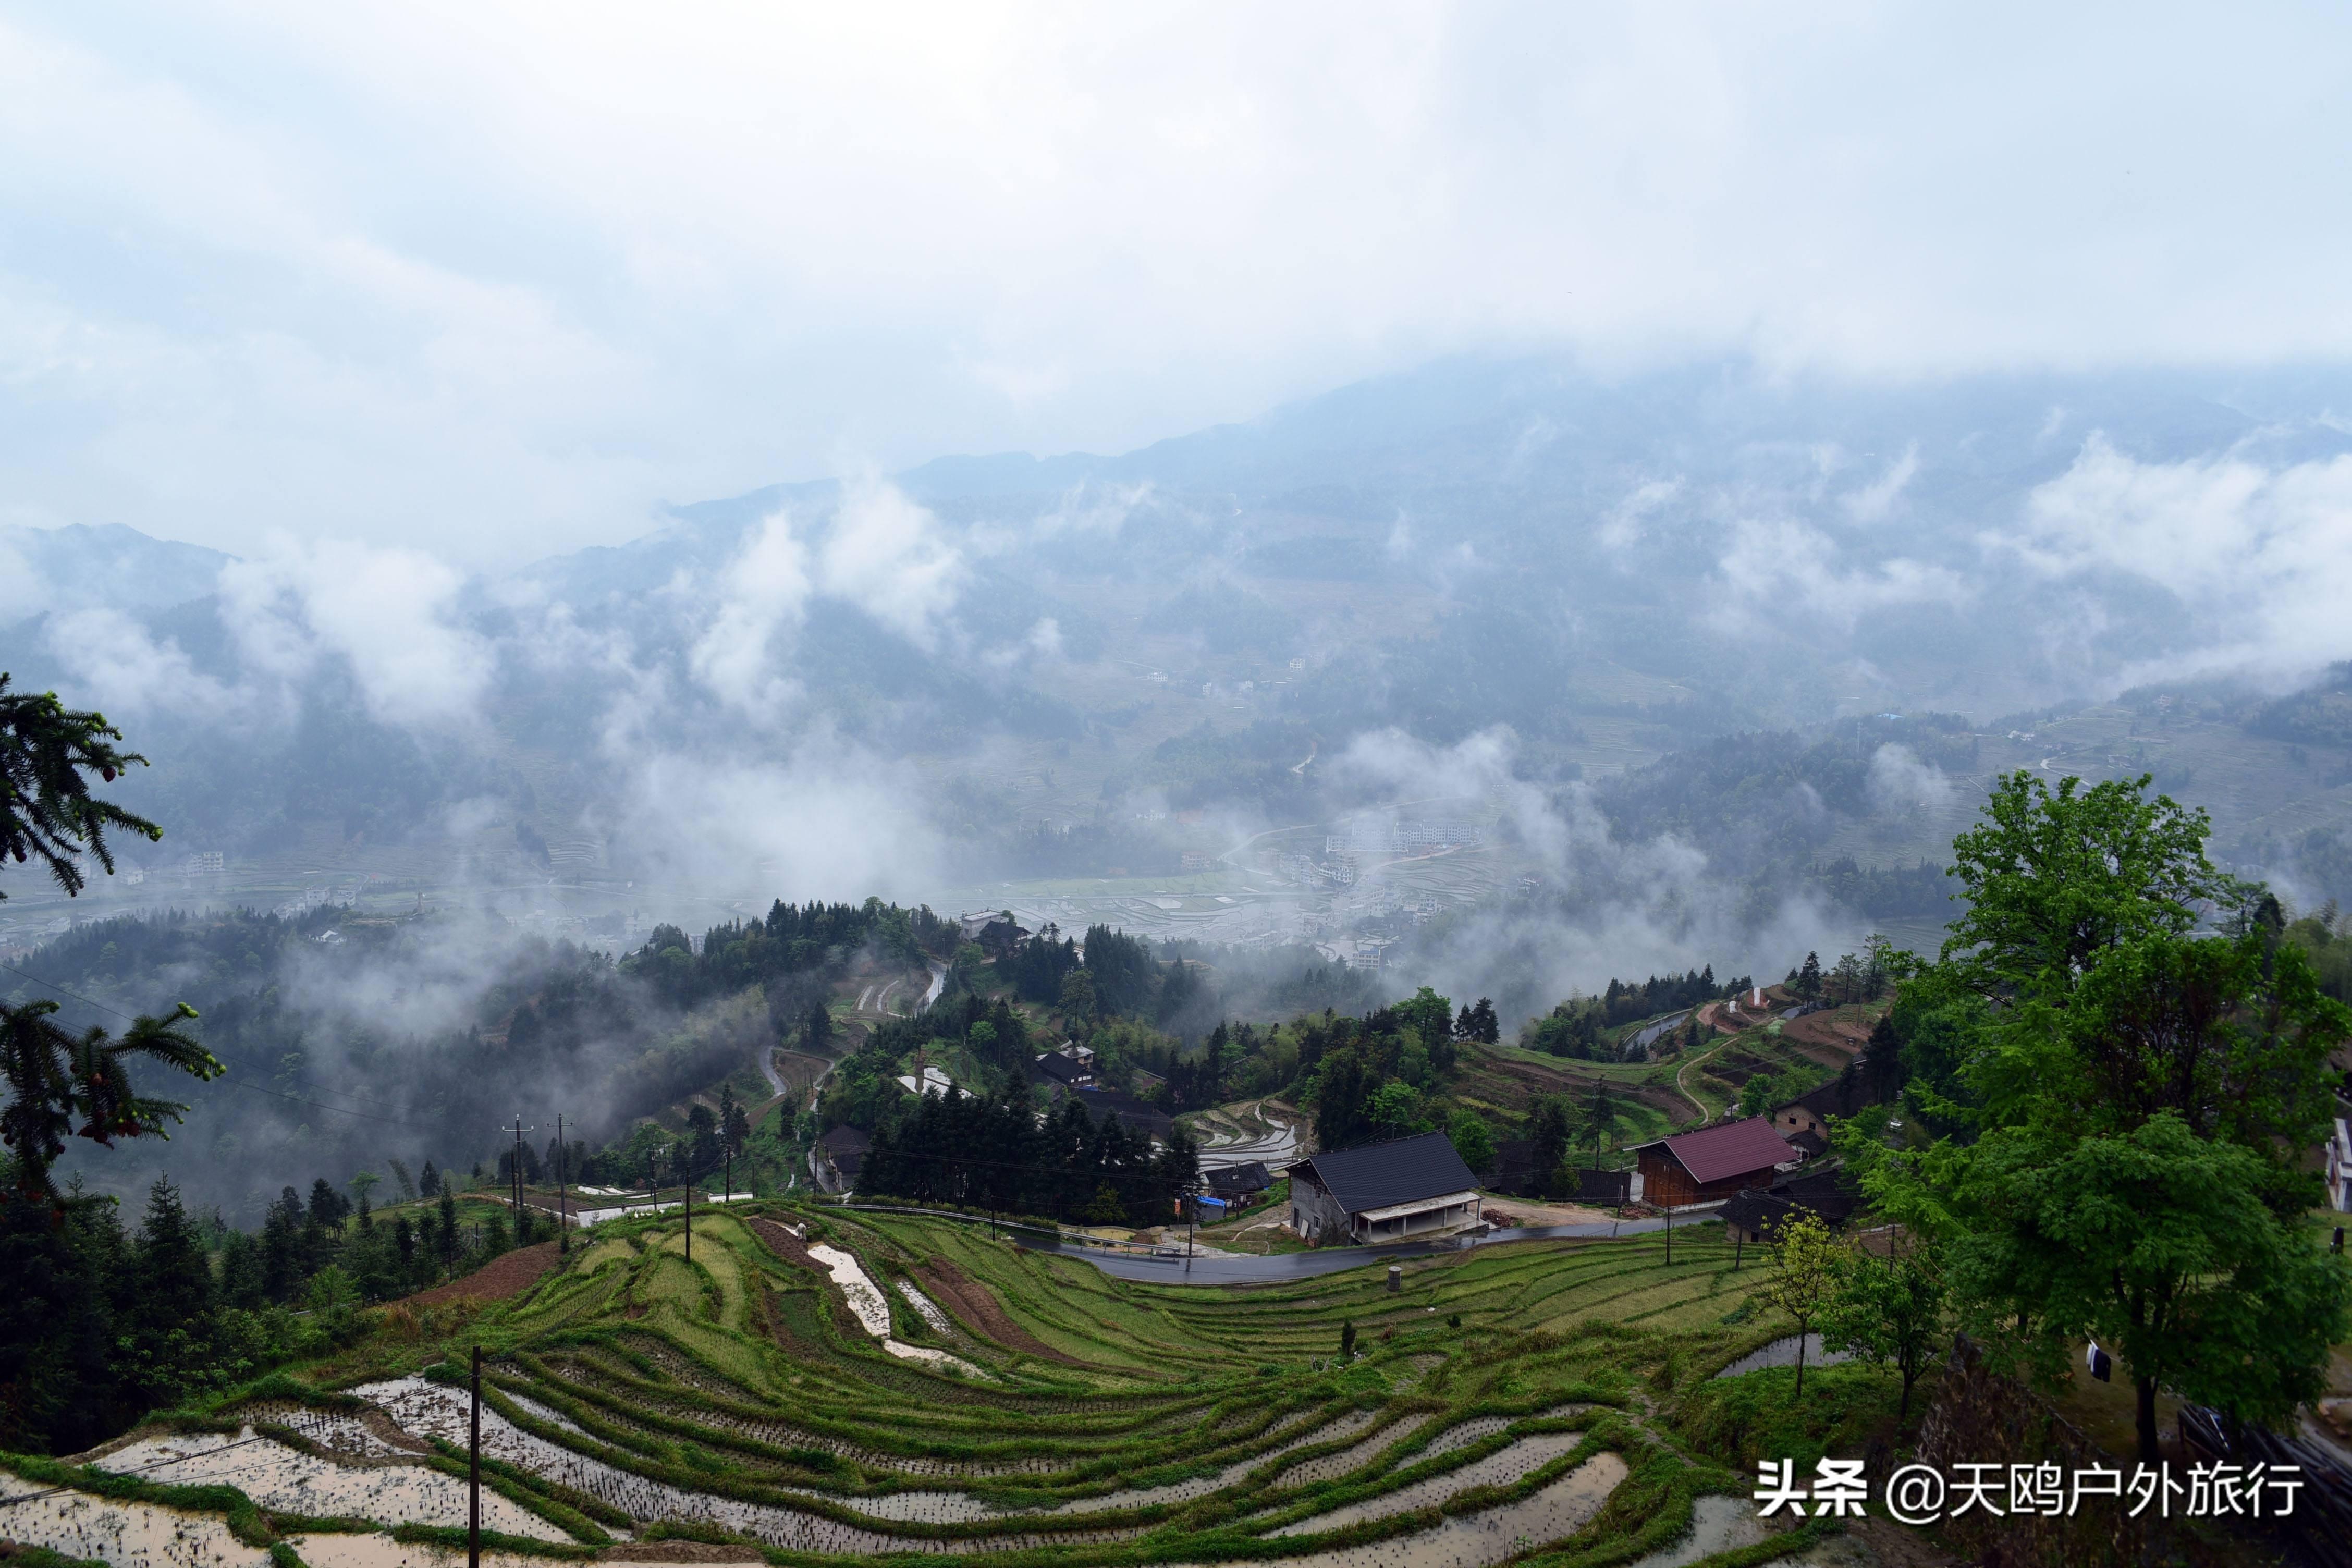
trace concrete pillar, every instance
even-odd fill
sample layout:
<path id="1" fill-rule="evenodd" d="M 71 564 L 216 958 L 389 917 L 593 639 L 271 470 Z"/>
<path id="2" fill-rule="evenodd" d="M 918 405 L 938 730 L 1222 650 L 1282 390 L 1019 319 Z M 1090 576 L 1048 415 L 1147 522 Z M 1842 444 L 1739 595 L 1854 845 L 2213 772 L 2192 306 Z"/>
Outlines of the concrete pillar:
<path id="1" fill-rule="evenodd" d="M 1387 1272 L 1387 1289 L 1391 1293 L 1401 1292 L 1402 1268 L 1400 1264 L 1391 1263 Z"/>

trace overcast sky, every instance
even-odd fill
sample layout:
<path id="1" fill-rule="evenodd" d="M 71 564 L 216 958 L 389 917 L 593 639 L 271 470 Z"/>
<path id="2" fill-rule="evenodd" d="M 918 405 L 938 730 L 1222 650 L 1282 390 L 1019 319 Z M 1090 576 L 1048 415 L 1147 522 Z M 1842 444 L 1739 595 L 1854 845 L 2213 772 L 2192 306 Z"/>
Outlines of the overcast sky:
<path id="1" fill-rule="evenodd" d="M 620 5 L 425 0 L 376 6 L 172 4 L 0 6 L 0 521 L 111 522 L 242 551 L 279 533 L 409 542 L 481 566 L 642 532 L 652 508 L 786 479 L 899 467 L 948 450 L 1118 450 L 1452 350 L 1564 346 L 1613 363 L 1732 353 L 1883 376 L 1978 367 L 2342 359 L 2352 347 L 2349 26 L 2333 9 L 1585 5 Z"/>

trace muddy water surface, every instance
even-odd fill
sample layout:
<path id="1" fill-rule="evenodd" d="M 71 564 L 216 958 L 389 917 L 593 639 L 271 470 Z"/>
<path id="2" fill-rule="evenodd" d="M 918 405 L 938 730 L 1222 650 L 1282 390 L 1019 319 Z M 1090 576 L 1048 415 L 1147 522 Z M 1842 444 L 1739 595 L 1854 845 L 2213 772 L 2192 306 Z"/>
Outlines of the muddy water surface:
<path id="1" fill-rule="evenodd" d="M 268 1568 L 268 1552 L 239 1543 L 218 1516 L 194 1514 L 142 1503 L 119 1502 L 69 1490 L 0 1508 L 0 1534 L 18 1542 L 44 1546 L 71 1557 L 101 1560 L 119 1568 Z M 51 1489 L 0 1470 L 0 1499 L 27 1497 Z"/>
<path id="2" fill-rule="evenodd" d="M 1574 1450 L 1584 1440 L 1581 1433 L 1556 1432 L 1533 1434 L 1468 1465 L 1352 1504 L 1288 1524 L 1270 1532 L 1276 1538 L 1320 1533 L 1360 1522 L 1382 1519 L 1440 1503 L 1459 1492 L 1484 1486 L 1505 1485 L 1520 1480 L 1549 1462 Z"/>
<path id="3" fill-rule="evenodd" d="M 1604 1452 L 1519 1501 L 1447 1520 L 1430 1531 L 1363 1545 L 1308 1552 L 1276 1560 L 1286 1568 L 1489 1568 L 1574 1532 L 1590 1521 L 1629 1472 L 1622 1458 Z"/>
<path id="4" fill-rule="evenodd" d="M 384 1461 L 344 1463 L 307 1454 L 271 1439 L 255 1440 L 254 1429 L 247 1426 L 235 1438 L 220 1434 L 173 1435 L 131 1443 L 96 1462 L 115 1473 L 140 1472 L 143 1479 L 184 1485 L 222 1483 L 238 1488 L 263 1509 L 319 1516 L 355 1517 L 379 1522 L 464 1526 L 469 1514 L 467 1482 L 418 1464 L 406 1456 Z M 481 1497 L 483 1528 L 549 1541 L 570 1541 L 568 1534 L 503 1496 L 486 1489 Z"/>

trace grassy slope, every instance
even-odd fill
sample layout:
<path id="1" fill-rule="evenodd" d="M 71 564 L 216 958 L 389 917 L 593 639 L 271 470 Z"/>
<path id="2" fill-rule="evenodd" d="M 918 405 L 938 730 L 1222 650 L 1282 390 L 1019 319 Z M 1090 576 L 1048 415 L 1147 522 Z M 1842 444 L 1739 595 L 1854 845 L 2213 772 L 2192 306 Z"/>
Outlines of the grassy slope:
<path id="1" fill-rule="evenodd" d="M 1426 1440 L 1465 1417 L 1488 1415 L 1517 1435 L 1573 1426 L 1584 1444 L 1497 1493 L 1465 1493 L 1461 1507 L 1481 1506 L 1544 1484 L 1602 1447 L 1622 1453 L 1634 1473 L 1599 1520 L 1553 1554 L 1560 1563 L 1617 1561 L 1619 1546 L 1672 1538 L 1698 1490 L 1739 1490 L 1745 1479 L 1670 1429 L 1676 1400 L 1706 1374 L 1777 1331 L 1750 1298 L 1765 1277 L 1753 1258 L 1738 1271 L 1711 1226 L 1677 1233 L 1669 1263 L 1664 1238 L 1506 1244 L 1409 1263 L 1394 1295 L 1381 1266 L 1261 1288 L 1169 1287 L 1117 1280 L 1086 1264 L 991 1240 L 984 1229 L 918 1217 L 761 1208 L 855 1254 L 896 1302 L 899 1279 L 919 1281 L 955 1315 L 944 1341 L 908 1310 L 895 1312 L 900 1335 L 946 1349 L 985 1373 L 976 1379 L 886 1356 L 858 1328 L 828 1277 L 767 1247 L 739 1212 L 697 1218 L 691 1265 L 675 1217 L 610 1227 L 524 1297 L 496 1306 L 384 1311 L 369 1339 L 300 1373 L 321 1403 L 338 1387 L 425 1368 L 484 1344 L 502 1413 L 561 1447 L 691 1490 L 787 1507 L 887 1534 L 987 1538 L 1014 1531 L 1028 1546 L 990 1560 L 1127 1563 L 1179 1553 L 1195 1562 L 1253 1555 L 1262 1529 L 1475 1461 L 1512 1440 L 1501 1431 L 1423 1460 Z M 1360 1436 L 1307 1443 L 1271 1464 L 1271 1449 L 1352 1408 L 1375 1426 L 1426 1415 L 1412 1437 L 1350 1474 L 1277 1489 L 1274 1479 L 1299 1459 L 1346 1450 Z M 878 1524 L 879 1496 L 945 1488 L 1039 1507 L 1094 1497 L 1098 1512 L 1007 1518 L 929 1510 Z M 608 1504 L 516 1475 L 506 1479 L 520 1499 L 582 1534 L 625 1522 Z M 1210 1474 L 1223 1479 L 1160 1503 L 1105 1494 Z M 1365 1540 L 1428 1528 L 1433 1516 L 1410 1512 L 1357 1528 Z M 575 1424 L 568 1428 L 535 1417 L 505 1395 L 522 1393 Z M 1357 1329 L 1358 1361 L 1333 1363 L 1346 1324 Z M 1564 1401 L 1597 1407 L 1568 1422 L 1542 1415 Z"/>

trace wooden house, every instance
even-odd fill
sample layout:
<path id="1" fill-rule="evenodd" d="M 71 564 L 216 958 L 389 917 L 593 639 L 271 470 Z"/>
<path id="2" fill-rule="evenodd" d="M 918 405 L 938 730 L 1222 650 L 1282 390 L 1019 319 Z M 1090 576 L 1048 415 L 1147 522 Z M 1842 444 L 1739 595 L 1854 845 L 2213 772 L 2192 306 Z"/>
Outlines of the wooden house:
<path id="1" fill-rule="evenodd" d="M 1643 1180 L 1644 1201 L 1658 1207 L 1675 1207 L 1722 1201 L 1745 1189 L 1771 1186 L 1780 1166 L 1795 1162 L 1799 1154 L 1766 1119 L 1759 1117 L 1719 1124 L 1642 1145 L 1634 1149 Z"/>

